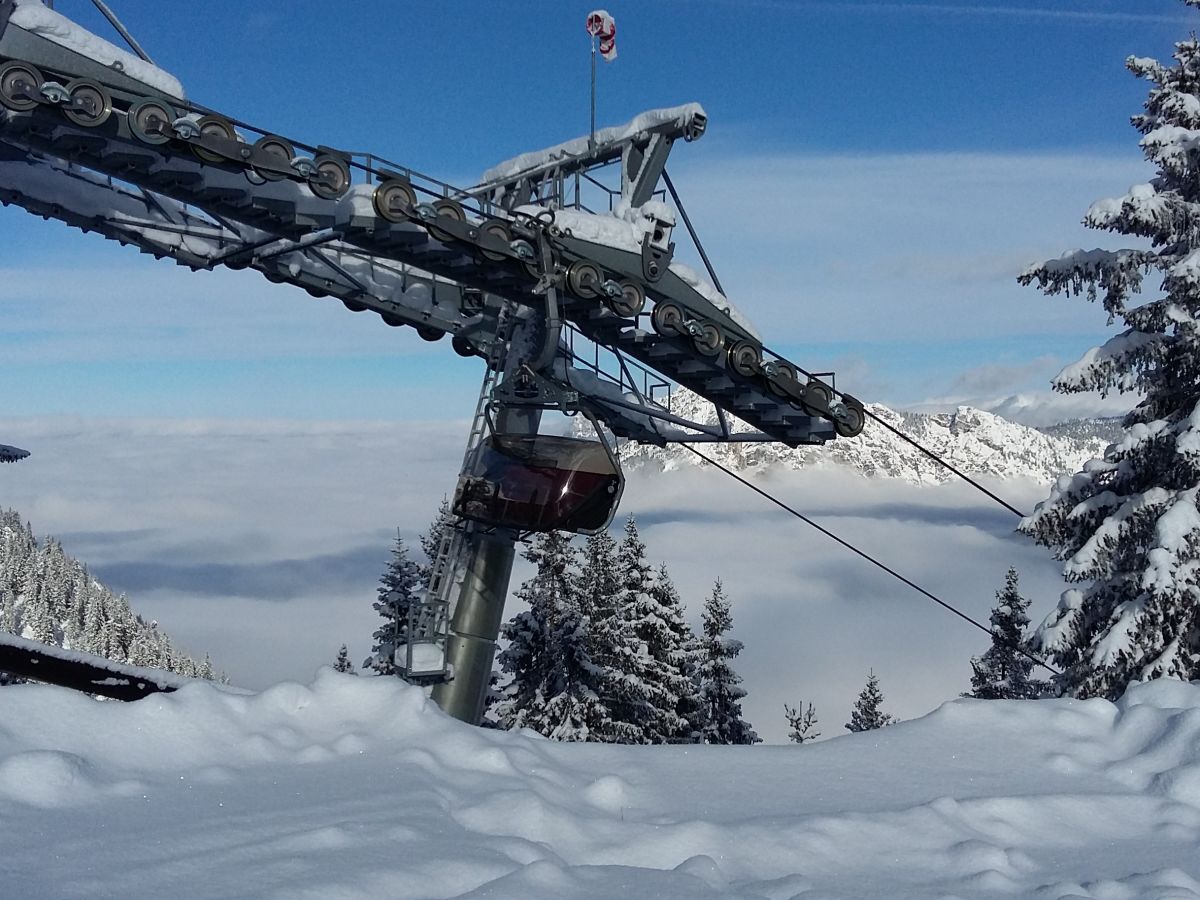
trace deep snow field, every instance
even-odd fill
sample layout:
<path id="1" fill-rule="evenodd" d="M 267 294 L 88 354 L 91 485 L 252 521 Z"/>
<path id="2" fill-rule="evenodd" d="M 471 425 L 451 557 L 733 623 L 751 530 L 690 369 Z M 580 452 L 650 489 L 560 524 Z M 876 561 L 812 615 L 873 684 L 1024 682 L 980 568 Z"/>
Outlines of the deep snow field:
<path id="1" fill-rule="evenodd" d="M 254 695 L 238 695 L 201 683 L 131 704 L 97 702 L 64 689 L 32 685 L 0 689 L 0 896 L 7 898 L 460 898 L 771 898 L 902 898 L 1009 897 L 1173 900 L 1200 896 L 1200 686 L 1165 680 L 1135 687 L 1120 701 L 952 701 L 917 721 L 802 746 L 664 747 L 558 744 L 531 735 L 475 729 L 444 716 L 416 689 L 390 679 L 341 675 L 323 668 L 309 686 L 286 682 Z"/>

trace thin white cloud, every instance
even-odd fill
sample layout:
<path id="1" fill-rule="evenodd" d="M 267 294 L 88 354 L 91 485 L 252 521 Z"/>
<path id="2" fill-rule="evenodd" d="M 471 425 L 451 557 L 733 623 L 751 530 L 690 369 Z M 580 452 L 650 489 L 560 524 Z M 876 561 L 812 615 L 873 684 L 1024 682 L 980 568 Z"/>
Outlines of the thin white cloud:
<path id="1" fill-rule="evenodd" d="M 962 4 L 907 2 L 833 2 L 829 0 L 802 0 L 795 2 L 778 0 L 736 0 L 737 6 L 750 5 L 802 12 L 816 10 L 869 13 L 979 16 L 1022 19 L 1051 19 L 1097 24 L 1122 24 L 1127 23 L 1196 25 L 1195 17 L 1181 14 L 1114 12 L 1095 10 L 1071 10 L 1049 7 L 1008 6 L 991 4 Z M 730 0 L 718 0 L 727 4 Z"/>
<path id="2" fill-rule="evenodd" d="M 1103 314 L 1088 304 L 1051 299 L 1016 283 L 1016 276 L 1029 263 L 1056 256 L 1072 246 L 1106 244 L 1121 239 L 1082 228 L 1080 218 L 1091 203 L 1145 177 L 1145 162 L 1134 153 L 1109 155 L 935 153 L 886 155 L 782 155 L 713 160 L 680 166 L 674 176 L 700 234 L 721 236 L 709 249 L 729 297 L 744 308 L 772 344 L 788 340 L 874 342 L 986 339 L 1027 334 L 1098 332 L 1103 328 Z"/>

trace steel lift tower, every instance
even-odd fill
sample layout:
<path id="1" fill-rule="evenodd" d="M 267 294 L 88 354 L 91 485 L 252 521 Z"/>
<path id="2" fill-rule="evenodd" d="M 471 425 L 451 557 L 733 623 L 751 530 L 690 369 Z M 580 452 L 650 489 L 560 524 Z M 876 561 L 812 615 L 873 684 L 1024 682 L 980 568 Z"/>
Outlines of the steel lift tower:
<path id="1" fill-rule="evenodd" d="M 228 117 L 188 99 L 177 79 L 151 63 L 105 4 L 97 2 L 135 52 L 99 39 L 38 0 L 0 0 L 0 201 L 195 269 L 245 269 L 378 316 L 390 327 L 411 327 L 425 341 L 448 337 L 455 353 L 483 360 L 484 377 L 452 508 L 457 520 L 442 536 L 426 598 L 413 606 L 396 642 L 396 664 L 408 680 L 431 686 L 438 704 L 460 720 L 480 720 L 517 541 L 542 530 L 595 533 L 609 525 L 624 487 L 615 447 L 621 439 L 663 445 L 670 442 L 780 441 L 792 447 L 858 435 L 865 421 L 861 402 L 835 390 L 831 372 L 813 376 L 768 349 L 751 324 L 726 298 L 665 167 L 674 144 L 702 138 L 708 119 L 697 103 L 643 113 L 626 124 L 499 164 L 477 185 L 459 188 L 374 155 L 306 144 Z M 676 260 L 674 236 L 680 219 L 707 271 L 700 276 Z M 709 415 L 683 416 L 672 406 L 672 387 L 680 385 L 709 403 Z M 565 415 L 582 424 L 568 437 L 552 426 Z M 750 430 L 733 430 L 729 416 L 749 424 Z"/>

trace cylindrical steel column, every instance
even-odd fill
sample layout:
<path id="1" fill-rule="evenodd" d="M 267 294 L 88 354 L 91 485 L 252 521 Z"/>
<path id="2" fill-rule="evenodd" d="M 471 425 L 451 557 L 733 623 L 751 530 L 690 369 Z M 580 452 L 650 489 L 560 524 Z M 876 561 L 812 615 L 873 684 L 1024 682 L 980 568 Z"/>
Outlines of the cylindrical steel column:
<path id="1" fill-rule="evenodd" d="M 477 725 L 482 717 L 515 554 L 515 535 L 503 529 L 491 534 L 472 532 L 465 555 L 466 571 L 454 609 L 447 649 L 447 660 L 453 666 L 454 680 L 434 686 L 432 697 L 439 707 L 453 717 Z"/>

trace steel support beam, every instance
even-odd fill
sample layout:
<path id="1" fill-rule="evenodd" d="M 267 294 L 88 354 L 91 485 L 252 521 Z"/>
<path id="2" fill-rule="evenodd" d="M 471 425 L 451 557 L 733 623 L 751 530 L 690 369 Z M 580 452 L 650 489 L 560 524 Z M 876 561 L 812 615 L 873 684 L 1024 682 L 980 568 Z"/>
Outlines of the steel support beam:
<path id="1" fill-rule="evenodd" d="M 479 724 L 482 718 L 515 555 L 515 534 L 502 529 L 488 535 L 476 530 L 471 533 L 463 561 L 465 570 L 453 616 L 447 650 L 448 661 L 453 667 L 454 679 L 434 686 L 432 696 L 437 705 L 451 716 L 471 724 Z"/>

